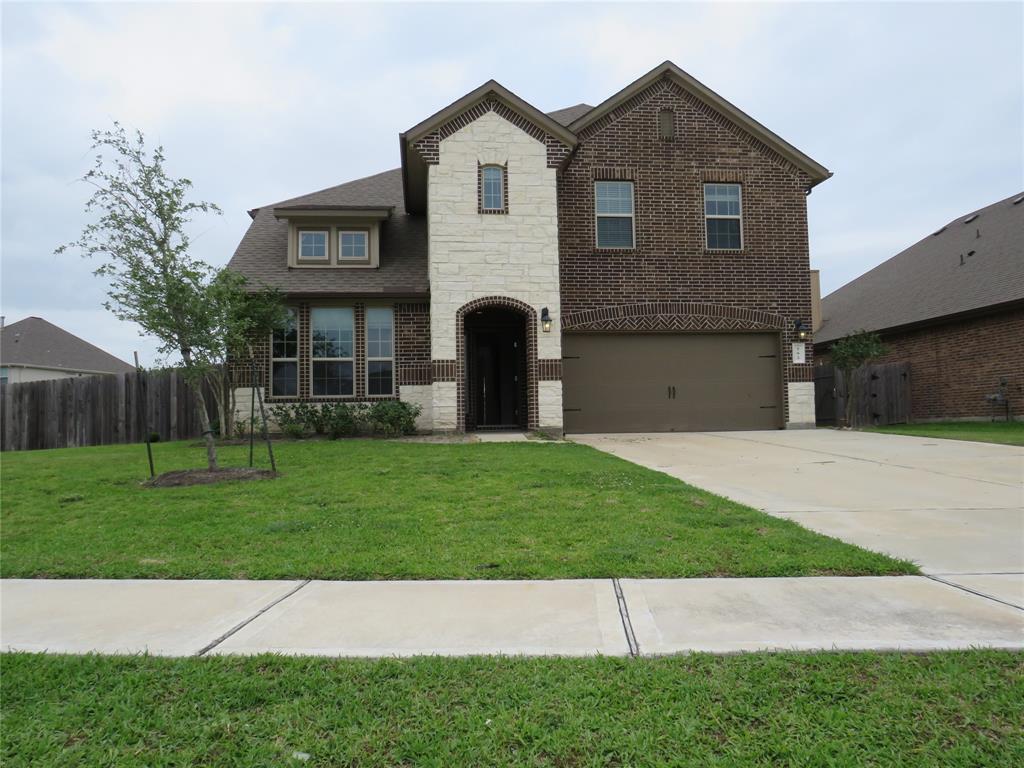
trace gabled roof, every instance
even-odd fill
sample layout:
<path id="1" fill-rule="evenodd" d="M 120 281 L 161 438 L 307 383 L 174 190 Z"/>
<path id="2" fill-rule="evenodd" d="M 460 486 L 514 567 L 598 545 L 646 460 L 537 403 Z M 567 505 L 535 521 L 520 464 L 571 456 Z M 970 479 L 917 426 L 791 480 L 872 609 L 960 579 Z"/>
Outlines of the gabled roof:
<path id="1" fill-rule="evenodd" d="M 380 294 L 416 296 L 428 294 L 426 222 L 423 217 L 407 215 L 404 206 L 401 168 L 388 171 L 255 209 L 250 212 L 254 219 L 227 266 L 246 277 L 253 286 L 270 285 L 288 294 L 338 296 L 369 296 Z M 378 269 L 290 269 L 287 262 L 287 241 L 288 223 L 273 215 L 275 209 L 367 208 L 393 209 L 391 216 L 381 223 L 380 262 Z"/>
<path id="2" fill-rule="evenodd" d="M 89 373 L 122 373 L 134 370 L 133 366 L 53 324 L 39 317 L 30 317 L 3 327 L 0 339 L 0 365 L 39 367 Z"/>
<path id="3" fill-rule="evenodd" d="M 858 330 L 879 331 L 933 321 L 950 316 L 978 312 L 1024 300 L 1024 197 L 1022 193 L 956 218 L 940 229 L 822 299 L 822 327 L 814 334 L 817 343 L 833 341 Z"/>
<path id="4" fill-rule="evenodd" d="M 581 103 L 574 106 L 552 111 L 547 113 L 548 116 L 560 124 L 567 126 L 594 108 L 592 105 Z"/>
<path id="5" fill-rule="evenodd" d="M 812 186 L 831 177 L 831 172 L 728 101 L 669 61 L 665 61 L 597 106 L 578 117 L 569 124 L 569 129 L 577 134 L 653 84 L 662 77 L 670 77 L 687 92 L 710 106 L 806 172 L 812 179 Z"/>

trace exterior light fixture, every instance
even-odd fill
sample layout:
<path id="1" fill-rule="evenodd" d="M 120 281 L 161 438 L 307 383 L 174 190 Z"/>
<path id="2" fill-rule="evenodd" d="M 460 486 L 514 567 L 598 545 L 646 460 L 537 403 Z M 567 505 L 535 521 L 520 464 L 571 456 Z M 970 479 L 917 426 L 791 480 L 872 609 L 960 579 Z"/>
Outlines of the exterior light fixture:
<path id="1" fill-rule="evenodd" d="M 794 323 L 794 333 L 798 339 L 802 341 L 807 339 L 808 335 L 808 331 L 803 320 L 797 319 Z"/>
<path id="2" fill-rule="evenodd" d="M 551 331 L 552 325 L 552 320 L 548 308 L 544 307 L 541 312 L 541 324 L 543 332 L 547 333 Z"/>

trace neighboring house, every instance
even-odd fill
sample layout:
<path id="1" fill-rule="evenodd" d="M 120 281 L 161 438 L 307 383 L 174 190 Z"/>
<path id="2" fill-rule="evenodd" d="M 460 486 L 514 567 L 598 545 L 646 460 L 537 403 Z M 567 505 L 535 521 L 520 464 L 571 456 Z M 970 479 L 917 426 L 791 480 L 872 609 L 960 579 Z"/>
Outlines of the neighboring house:
<path id="1" fill-rule="evenodd" d="M 811 288 L 805 195 L 830 172 L 667 61 L 594 108 L 585 104 L 545 114 L 492 80 L 400 135 L 401 168 L 249 211 L 253 221 L 229 264 L 256 285 L 269 283 L 288 295 L 293 321 L 257 350 L 260 378 L 269 402 L 401 399 L 422 405 L 420 427 L 445 431 L 509 427 L 575 432 L 775 428 L 814 425 Z"/>
<path id="2" fill-rule="evenodd" d="M 9 325 L 3 325 L 0 341 L 0 376 L 4 382 L 17 383 L 100 374 L 124 373 L 135 370 L 132 366 L 78 337 L 39 317 L 30 317 Z"/>
<path id="3" fill-rule="evenodd" d="M 1009 399 L 1009 412 L 1024 418 L 1024 192 L 958 218 L 821 300 L 823 323 L 815 335 L 816 353 L 824 360 L 833 341 L 859 330 L 878 331 L 889 352 L 880 362 L 908 361 L 910 365 L 911 419 L 917 421 L 952 419 L 983 419 L 1005 415 L 1004 405 L 988 401 L 987 396 L 1000 393 Z"/>

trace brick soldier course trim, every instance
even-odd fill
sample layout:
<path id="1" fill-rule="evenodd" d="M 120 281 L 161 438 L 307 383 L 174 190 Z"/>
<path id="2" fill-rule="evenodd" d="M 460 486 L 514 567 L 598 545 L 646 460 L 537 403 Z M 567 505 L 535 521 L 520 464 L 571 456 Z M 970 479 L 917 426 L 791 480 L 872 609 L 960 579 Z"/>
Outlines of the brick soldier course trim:
<path id="1" fill-rule="evenodd" d="M 490 296 L 474 299 L 459 308 L 456 313 L 456 360 L 457 406 L 457 429 L 464 432 L 466 428 L 466 360 L 464 318 L 471 312 L 487 307 L 500 307 L 514 310 L 523 316 L 525 324 L 527 380 L 526 384 L 527 414 L 527 428 L 533 430 L 539 427 L 537 338 L 537 315 L 533 307 L 515 298 L 500 296 Z M 436 370 L 438 361 L 434 361 Z"/>

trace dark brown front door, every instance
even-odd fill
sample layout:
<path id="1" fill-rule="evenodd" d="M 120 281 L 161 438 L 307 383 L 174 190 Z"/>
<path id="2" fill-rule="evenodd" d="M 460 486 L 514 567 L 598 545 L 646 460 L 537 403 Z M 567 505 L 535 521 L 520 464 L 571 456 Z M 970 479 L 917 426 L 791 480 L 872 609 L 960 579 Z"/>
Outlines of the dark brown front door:
<path id="1" fill-rule="evenodd" d="M 563 395 L 565 432 L 646 432 L 774 429 L 782 426 L 781 377 L 778 334 L 771 333 L 721 333 L 717 334 L 566 334 L 563 338 Z"/>
<path id="2" fill-rule="evenodd" d="M 517 313 L 501 309 L 485 309 L 466 317 L 467 428 L 526 428 L 525 392 L 525 329 L 523 317 Z"/>

